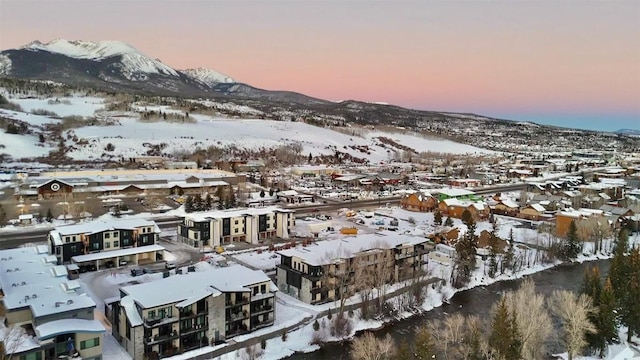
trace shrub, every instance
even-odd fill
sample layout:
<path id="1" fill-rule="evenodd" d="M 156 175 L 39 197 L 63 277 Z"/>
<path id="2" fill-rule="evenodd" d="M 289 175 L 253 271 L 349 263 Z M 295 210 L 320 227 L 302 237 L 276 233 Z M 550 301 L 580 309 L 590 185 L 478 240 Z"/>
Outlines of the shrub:
<path id="1" fill-rule="evenodd" d="M 282 334 L 281 338 L 283 342 L 286 342 L 287 338 L 287 332 L 285 329 Z"/>
<path id="2" fill-rule="evenodd" d="M 317 319 L 316 319 L 313 324 L 313 327 L 314 331 L 318 331 L 320 329 L 320 325 Z"/>

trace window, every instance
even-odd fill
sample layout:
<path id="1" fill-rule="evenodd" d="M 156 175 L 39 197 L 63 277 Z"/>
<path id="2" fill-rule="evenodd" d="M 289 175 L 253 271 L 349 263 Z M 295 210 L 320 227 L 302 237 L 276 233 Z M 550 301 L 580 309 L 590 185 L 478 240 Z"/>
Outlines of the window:
<path id="1" fill-rule="evenodd" d="M 113 247 L 119 247 L 119 242 L 118 241 L 114 241 L 113 243 Z"/>
<path id="2" fill-rule="evenodd" d="M 72 253 L 76 253 L 77 251 L 77 247 L 76 245 L 72 245 L 71 247 L 70 245 L 70 252 Z"/>
<path id="3" fill-rule="evenodd" d="M 113 236 L 114 238 L 118 238 L 119 237 L 119 233 L 117 232 L 113 232 Z"/>
<path id="4" fill-rule="evenodd" d="M 238 219 L 237 221 L 236 219 L 234 223 L 236 224 L 234 225 L 236 225 L 240 224 L 239 223 Z"/>
<path id="5" fill-rule="evenodd" d="M 234 230 L 234 233 L 238 233 L 239 231 L 238 227 L 237 229 L 236 227 Z"/>
<path id="6" fill-rule="evenodd" d="M 83 350 L 89 348 L 95 347 L 100 345 L 100 338 L 98 337 L 96 338 L 95 338 L 83 341 L 80 342 L 80 349 Z"/>
<path id="7" fill-rule="evenodd" d="M 91 244 L 92 249 L 95 250 L 99 250 L 100 248 L 100 244 L 97 242 L 95 242 Z"/>
<path id="8" fill-rule="evenodd" d="M 108 232 L 104 234 L 104 238 L 107 239 L 111 238 L 110 237 L 110 233 Z"/>
<path id="9" fill-rule="evenodd" d="M 253 294 L 254 296 L 258 294 L 258 286 L 254 287 L 253 288 Z"/>
<path id="10" fill-rule="evenodd" d="M 266 293 L 266 284 L 262 284 L 260 287 L 261 289 L 261 293 Z"/>
<path id="11" fill-rule="evenodd" d="M 20 356 L 20 360 L 42 360 L 42 352 L 40 351 L 26 355 L 24 355 Z"/>
<path id="12" fill-rule="evenodd" d="M 111 244 L 109 243 L 111 242 L 105 242 L 105 247 L 104 245 L 105 249 L 109 249 Z"/>
<path id="13" fill-rule="evenodd" d="M 148 317 L 150 318 L 154 318 L 155 316 L 155 310 L 152 310 L 148 312 Z"/>
<path id="14" fill-rule="evenodd" d="M 76 236 L 73 236 L 72 239 L 73 242 L 77 241 L 76 240 Z"/>
<path id="15" fill-rule="evenodd" d="M 61 248 L 60 246 L 56 246 L 55 249 L 56 255 L 60 255 L 61 253 Z"/>
<path id="16" fill-rule="evenodd" d="M 68 236 L 65 237 L 65 242 L 68 243 L 70 242 L 70 237 Z"/>

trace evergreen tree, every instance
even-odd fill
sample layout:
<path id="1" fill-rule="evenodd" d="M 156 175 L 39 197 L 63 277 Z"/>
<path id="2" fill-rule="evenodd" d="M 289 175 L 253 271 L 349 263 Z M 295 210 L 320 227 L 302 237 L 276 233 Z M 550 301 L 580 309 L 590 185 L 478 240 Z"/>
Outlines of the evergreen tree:
<path id="1" fill-rule="evenodd" d="M 467 225 L 468 227 L 467 231 L 464 235 L 458 242 L 456 245 L 456 250 L 457 254 L 455 262 L 455 270 L 454 279 L 456 287 L 462 287 L 468 283 L 476 266 L 476 255 L 478 244 L 478 240 L 475 233 L 476 225 L 472 218 L 470 219 Z"/>
<path id="2" fill-rule="evenodd" d="M 447 217 L 444 223 L 444 226 L 451 227 L 453 226 L 453 220 L 449 217 Z"/>
<path id="3" fill-rule="evenodd" d="M 522 359 L 522 346 L 515 316 L 510 312 L 504 297 L 500 301 L 493 316 L 490 332 L 489 341 L 489 346 L 498 354 L 499 359 L 512 360 Z"/>
<path id="4" fill-rule="evenodd" d="M 598 301 L 599 301 L 602 288 L 600 277 L 599 267 L 597 265 L 585 271 L 581 292 L 591 297 L 593 303 L 596 308 L 599 304 Z"/>
<path id="5" fill-rule="evenodd" d="M 434 224 L 439 225 L 441 225 L 443 220 L 442 217 L 442 215 L 439 210 L 436 210 L 434 214 Z"/>
<path id="6" fill-rule="evenodd" d="M 423 326 L 417 329 L 414 340 L 414 345 L 413 350 L 415 360 L 423 360 L 432 359 L 436 353 L 436 349 L 433 338 L 426 327 Z"/>
<path id="7" fill-rule="evenodd" d="M 273 188 L 270 188 L 269 191 L 269 196 L 271 197 L 273 196 L 275 192 Z"/>
<path id="8" fill-rule="evenodd" d="M 580 240 L 577 233 L 577 227 L 575 221 L 572 221 L 569 226 L 569 228 L 566 237 L 566 243 L 564 249 L 564 253 L 563 255 L 565 260 L 575 260 L 579 254 L 581 250 L 581 245 Z"/>
<path id="9" fill-rule="evenodd" d="M 640 253 L 640 249 L 634 248 L 628 256 L 627 265 L 627 279 L 624 293 L 622 297 L 618 299 L 619 306 L 618 310 L 621 316 L 621 323 L 628 327 L 627 341 L 630 342 L 633 335 L 640 335 Z"/>
<path id="10" fill-rule="evenodd" d="M 259 194 L 260 197 L 263 198 L 264 198 L 266 194 L 265 193 L 264 189 L 262 189 Z"/>
<path id="11" fill-rule="evenodd" d="M 489 260 L 489 266 L 488 275 L 493 278 L 496 274 L 498 270 L 497 254 L 500 250 L 498 247 L 499 242 L 498 241 L 499 239 L 497 235 L 497 225 L 494 221 L 492 224 L 492 230 L 490 234 L 489 244 L 490 248 Z"/>
<path id="12" fill-rule="evenodd" d="M 192 211 L 202 211 L 203 207 L 203 203 L 202 198 L 200 194 L 195 194 L 192 199 Z"/>
<path id="13" fill-rule="evenodd" d="M 51 222 L 53 218 L 53 215 L 51 209 L 49 209 L 51 208 L 47 209 L 46 216 L 46 220 L 47 222 Z"/>
<path id="14" fill-rule="evenodd" d="M 627 290 L 626 287 L 629 279 L 628 275 L 629 271 L 629 258 L 625 256 L 628 246 L 628 236 L 625 230 L 619 232 L 617 240 L 615 244 L 614 255 L 611 261 L 611 265 L 609 275 L 615 296 L 618 301 L 622 300 L 626 295 Z"/>
<path id="15" fill-rule="evenodd" d="M 207 194 L 204 201 L 204 209 L 202 210 L 207 210 L 207 211 L 212 209 L 212 199 L 210 194 L 208 192 Z"/>
<path id="16" fill-rule="evenodd" d="M 603 358 L 608 345 L 617 342 L 618 337 L 617 328 L 616 312 L 617 305 L 610 280 L 607 278 L 604 285 L 601 290 L 597 300 L 594 299 L 594 304 L 597 304 L 598 311 L 590 315 L 589 319 L 595 326 L 597 330 L 595 333 L 587 333 L 586 338 L 589 348 L 597 352 L 601 358 Z"/>
<path id="17" fill-rule="evenodd" d="M 184 207 L 184 209 L 186 213 L 190 213 L 194 211 L 193 200 L 194 199 L 190 196 L 187 196 L 185 200 Z"/>
<path id="18" fill-rule="evenodd" d="M 312 159 L 313 158 L 311 153 L 309 153 L 308 160 L 309 163 L 311 163 Z"/>
<path id="19" fill-rule="evenodd" d="M 509 238 L 509 243 L 506 251 L 502 261 L 502 272 L 503 274 L 505 270 L 513 270 L 514 266 L 514 260 L 515 256 L 514 251 L 514 246 L 513 229 L 510 229 Z"/>
<path id="20" fill-rule="evenodd" d="M 395 357 L 396 360 L 411 360 L 415 358 L 413 353 L 412 352 L 411 348 L 406 340 L 406 339 L 403 338 L 399 343 Z"/>

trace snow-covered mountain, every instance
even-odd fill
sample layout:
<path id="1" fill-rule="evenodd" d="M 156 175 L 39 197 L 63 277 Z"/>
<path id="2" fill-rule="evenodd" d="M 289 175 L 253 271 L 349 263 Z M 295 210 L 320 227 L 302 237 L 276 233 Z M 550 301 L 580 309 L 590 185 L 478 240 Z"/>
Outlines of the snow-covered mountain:
<path id="1" fill-rule="evenodd" d="M 208 98 L 223 95 L 251 99 L 303 104 L 324 104 L 325 101 L 289 91 L 272 91 L 255 88 L 249 85 L 238 83 L 232 78 L 210 69 L 198 68 L 181 71 L 147 55 L 128 44 L 118 41 L 73 41 L 59 39 L 46 43 L 35 41 L 19 48 L 0 51 L 0 76 L 4 76 L 25 79 L 48 80 L 83 87 L 90 87 L 110 91 L 134 92 L 138 93 L 168 96 L 187 96 Z"/>
<path id="2" fill-rule="evenodd" d="M 154 60 L 128 44 L 118 41 L 99 41 L 95 42 L 83 41 L 70 41 L 62 39 L 57 39 L 47 43 L 43 43 L 35 41 L 21 48 L 32 51 L 45 51 L 62 55 L 77 59 L 101 60 L 113 57 L 119 56 L 120 60 L 118 65 L 124 76 L 132 81 L 148 80 L 144 74 L 163 74 L 176 77 L 179 76 L 177 71 L 156 59 Z"/>
<path id="3" fill-rule="evenodd" d="M 220 83 L 237 83 L 234 79 L 228 76 L 207 68 L 199 67 L 200 68 L 181 70 L 182 73 L 193 79 L 201 82 L 209 86 L 214 86 Z"/>

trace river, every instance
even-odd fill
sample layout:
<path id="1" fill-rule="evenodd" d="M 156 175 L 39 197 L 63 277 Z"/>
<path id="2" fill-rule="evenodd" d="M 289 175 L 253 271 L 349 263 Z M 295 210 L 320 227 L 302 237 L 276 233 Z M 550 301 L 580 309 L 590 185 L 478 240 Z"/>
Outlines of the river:
<path id="1" fill-rule="evenodd" d="M 503 292 L 516 289 L 522 280 L 522 279 L 498 282 L 485 287 L 478 287 L 458 293 L 450 300 L 450 304 L 432 310 L 424 314 L 396 322 L 377 332 L 377 336 L 384 336 L 389 333 L 395 340 L 406 339 L 410 344 L 413 340 L 413 328 L 423 325 L 427 321 L 433 319 L 439 319 L 449 314 L 459 312 L 465 315 L 478 315 L 484 319 L 488 316 L 491 308 Z M 527 276 L 535 281 L 537 291 L 547 296 L 555 290 L 561 289 L 578 291 L 581 287 L 585 270 L 593 266 L 598 265 L 603 278 L 608 274 L 610 266 L 610 260 L 600 260 L 580 264 L 564 265 L 556 267 Z M 331 343 L 314 352 L 305 354 L 294 354 L 286 359 L 290 360 L 315 360 L 338 359 L 345 360 L 349 359 L 348 344 Z M 556 342 L 550 341 L 547 345 L 551 353 L 562 351 Z"/>

